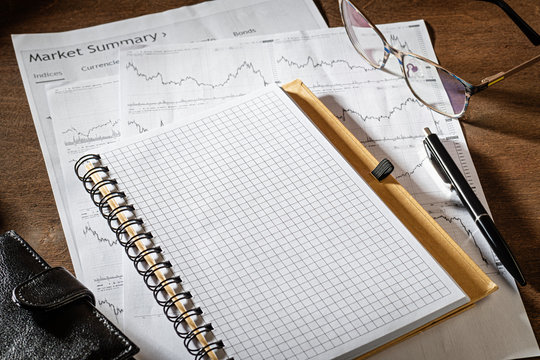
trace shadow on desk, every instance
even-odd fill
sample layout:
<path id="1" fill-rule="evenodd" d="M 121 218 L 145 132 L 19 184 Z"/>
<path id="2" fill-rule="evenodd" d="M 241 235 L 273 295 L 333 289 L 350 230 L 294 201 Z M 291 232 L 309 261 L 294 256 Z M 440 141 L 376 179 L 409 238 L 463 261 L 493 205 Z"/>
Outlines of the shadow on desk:
<path id="1" fill-rule="evenodd" d="M 501 84 L 499 88 L 493 88 L 475 96 L 472 100 L 469 108 L 470 113 L 466 114 L 464 118 L 460 119 L 462 123 L 479 128 L 492 131 L 498 134 L 509 135 L 524 140 L 537 142 L 540 138 L 540 126 L 537 124 L 531 124 L 530 119 L 537 118 L 540 113 L 540 101 L 535 102 L 531 101 L 530 94 L 524 94 L 523 91 L 514 91 L 508 87 L 504 87 L 505 84 Z M 503 113 L 508 113 L 515 114 L 515 117 L 503 119 L 500 118 Z"/>

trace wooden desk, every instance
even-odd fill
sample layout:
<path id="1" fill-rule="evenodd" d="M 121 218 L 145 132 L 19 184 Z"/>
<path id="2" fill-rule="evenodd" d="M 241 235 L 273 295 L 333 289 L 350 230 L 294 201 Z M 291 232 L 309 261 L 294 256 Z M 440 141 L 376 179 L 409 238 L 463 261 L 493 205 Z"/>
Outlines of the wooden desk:
<path id="1" fill-rule="evenodd" d="M 0 31 L 0 160 L 0 231 L 15 229 L 53 266 L 64 266 L 72 270 L 71 262 L 15 57 L 10 37 L 10 33 L 56 32 L 96 25 L 169 9 L 198 2 L 194 1 L 163 0 L 150 2 L 138 0 L 102 1 L 52 1 L 6 0 L 2 7 Z M 520 290 L 537 339 L 540 339 L 540 182 L 540 64 L 536 65 L 473 97 L 469 110 L 462 123 L 473 159 L 495 221 L 516 255 L 529 284 Z M 539 53 L 540 47 L 535 48 L 496 5 L 477 1 L 417 0 L 380 1 L 365 1 L 367 12 L 376 23 L 426 19 L 440 63 L 466 79 L 475 83 L 484 77 L 505 70 Z M 540 3 L 536 0 L 506 0 L 535 30 L 540 31 Z M 330 26 L 341 26 L 337 0 L 316 1 Z"/>

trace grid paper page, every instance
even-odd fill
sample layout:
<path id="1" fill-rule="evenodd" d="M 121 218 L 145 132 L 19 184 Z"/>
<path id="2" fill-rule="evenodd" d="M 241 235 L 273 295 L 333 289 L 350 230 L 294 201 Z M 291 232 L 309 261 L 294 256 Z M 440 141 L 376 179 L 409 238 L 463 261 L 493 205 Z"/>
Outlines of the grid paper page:
<path id="1" fill-rule="evenodd" d="M 351 357 L 370 350 L 466 302 L 467 298 L 462 292 L 292 101 L 276 85 L 185 122 L 180 126 L 169 127 L 125 142 L 121 147 L 102 152 L 103 163 L 107 164 L 150 231 L 194 297 L 196 304 L 203 308 L 205 321 L 214 324 L 216 337 L 224 340 L 228 354 L 237 358 L 272 359 L 326 359 L 340 356 Z"/>

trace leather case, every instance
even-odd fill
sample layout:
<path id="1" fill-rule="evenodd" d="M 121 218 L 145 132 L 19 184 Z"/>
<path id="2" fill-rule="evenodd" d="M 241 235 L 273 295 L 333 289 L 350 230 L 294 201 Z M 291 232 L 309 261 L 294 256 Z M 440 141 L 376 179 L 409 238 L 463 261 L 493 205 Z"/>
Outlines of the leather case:
<path id="1" fill-rule="evenodd" d="M 129 359 L 140 350 L 94 307 L 94 298 L 92 293 L 64 268 L 52 268 L 19 236 L 12 230 L 0 236 L 0 359 Z"/>

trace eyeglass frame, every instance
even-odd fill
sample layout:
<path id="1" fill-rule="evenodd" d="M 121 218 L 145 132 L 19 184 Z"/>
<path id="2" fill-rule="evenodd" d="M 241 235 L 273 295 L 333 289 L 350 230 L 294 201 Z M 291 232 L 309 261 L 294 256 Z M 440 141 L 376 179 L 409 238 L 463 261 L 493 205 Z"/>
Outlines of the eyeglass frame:
<path id="1" fill-rule="evenodd" d="M 376 69 L 383 69 L 391 54 L 396 57 L 401 67 L 402 72 L 408 87 L 415 97 L 426 106 L 437 113 L 453 118 L 460 118 L 466 111 L 468 107 L 470 97 L 475 94 L 503 80 L 513 74 L 540 61 L 540 54 L 510 69 L 482 79 L 479 84 L 475 85 L 468 82 L 436 63 L 420 55 L 414 53 L 402 51 L 392 46 L 386 39 L 382 33 L 372 21 L 349 0 L 338 0 L 342 22 L 350 41 L 357 52 L 372 66 Z M 421 60 L 450 75 L 464 85 L 465 91 L 465 103 L 461 112 L 457 114 L 449 114 L 437 109 L 429 104 L 416 94 L 411 85 L 407 76 L 404 61 L 405 56 L 409 56 Z M 385 52 L 381 64 L 375 64 L 369 59 L 356 47 L 355 42 L 345 21 L 343 7 L 345 1 L 364 18 L 368 24 L 379 36 L 383 42 Z M 533 30 L 521 17 L 502 0 L 479 0 L 493 3 L 502 8 L 505 12 L 536 47 L 540 43 L 540 35 Z"/>

